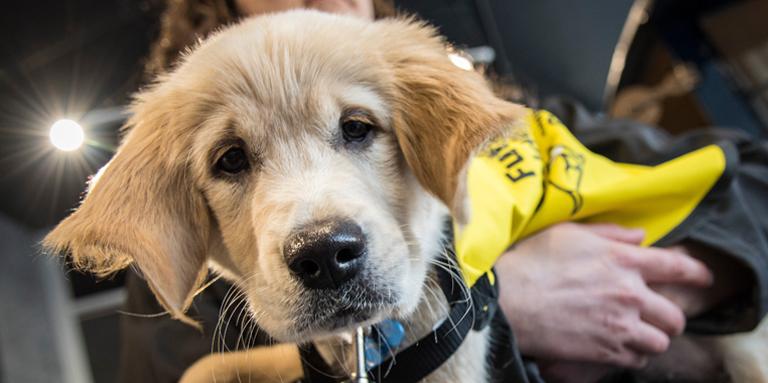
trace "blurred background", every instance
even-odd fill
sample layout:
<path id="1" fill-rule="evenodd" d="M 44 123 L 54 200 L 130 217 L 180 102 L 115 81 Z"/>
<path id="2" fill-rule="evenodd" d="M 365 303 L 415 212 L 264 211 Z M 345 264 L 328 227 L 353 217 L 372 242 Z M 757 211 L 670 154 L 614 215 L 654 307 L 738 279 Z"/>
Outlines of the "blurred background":
<path id="1" fill-rule="evenodd" d="M 151 43 L 157 36 L 163 0 L 42 0 L 33 2 L 6 0 L 0 18 L 0 253 L 0 382 L 114 382 L 119 358 L 119 309 L 125 297 L 122 274 L 98 283 L 94 277 L 70 271 L 67 265 L 39 254 L 38 241 L 56 223 L 77 206 L 88 177 L 109 160 L 119 140 L 119 132 L 131 94 L 147 82 L 143 69 Z M 768 0 L 598 0 L 588 1 L 548 0 L 403 0 L 396 3 L 400 9 L 416 13 L 438 26 L 451 42 L 467 51 L 499 81 L 510 85 L 511 96 L 534 106 L 547 97 L 558 96 L 581 102 L 590 112 L 655 124 L 674 134 L 713 125 L 738 129 L 765 139 L 768 131 Z"/>

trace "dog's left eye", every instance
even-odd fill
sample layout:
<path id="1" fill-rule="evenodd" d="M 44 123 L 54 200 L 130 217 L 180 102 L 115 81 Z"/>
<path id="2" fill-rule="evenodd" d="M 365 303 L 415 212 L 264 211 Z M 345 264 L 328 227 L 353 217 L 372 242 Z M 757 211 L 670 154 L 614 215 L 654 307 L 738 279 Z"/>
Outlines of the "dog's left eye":
<path id="1" fill-rule="evenodd" d="M 342 123 L 342 132 L 344 140 L 348 142 L 359 142 L 364 141 L 369 134 L 373 127 L 371 124 L 362 121 L 356 120 L 347 120 Z"/>
<path id="2" fill-rule="evenodd" d="M 238 147 L 234 147 L 225 152 L 218 160 L 216 164 L 217 169 L 232 174 L 236 174 L 248 168 L 248 159 L 244 150 Z"/>

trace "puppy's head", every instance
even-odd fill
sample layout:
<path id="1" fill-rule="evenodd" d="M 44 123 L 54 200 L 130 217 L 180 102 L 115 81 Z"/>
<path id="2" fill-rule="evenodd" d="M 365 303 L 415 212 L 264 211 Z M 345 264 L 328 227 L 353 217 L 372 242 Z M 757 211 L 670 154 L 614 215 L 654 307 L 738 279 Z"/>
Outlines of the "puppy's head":
<path id="1" fill-rule="evenodd" d="M 180 319 L 209 265 L 239 286 L 245 293 L 256 321 L 275 337 L 285 340 L 305 340 L 387 317 L 408 315 L 418 304 L 430 260 L 438 253 L 446 206 L 458 210 L 461 200 L 460 178 L 471 152 L 523 113 L 521 108 L 495 98 L 479 75 L 459 69 L 449 62 L 442 42 L 433 29 L 409 20 L 370 22 L 304 11 L 253 19 L 219 33 L 185 57 L 177 69 L 136 98 L 127 136 L 118 153 L 95 181 L 81 207 L 57 227 L 44 241 L 50 249 L 69 252 L 78 266 L 106 273 L 135 262 L 164 306 Z"/>

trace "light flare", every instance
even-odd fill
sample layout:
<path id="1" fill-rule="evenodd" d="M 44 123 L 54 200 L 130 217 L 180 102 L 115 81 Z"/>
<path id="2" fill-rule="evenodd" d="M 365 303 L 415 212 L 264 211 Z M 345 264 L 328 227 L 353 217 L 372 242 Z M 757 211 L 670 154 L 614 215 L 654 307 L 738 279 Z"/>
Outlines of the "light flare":
<path id="1" fill-rule="evenodd" d="M 79 149 L 83 144 L 85 140 L 85 135 L 82 126 L 74 120 L 68 119 L 61 119 L 52 124 L 49 134 L 50 141 L 53 145 L 60 150 L 65 151 L 73 151 Z"/>

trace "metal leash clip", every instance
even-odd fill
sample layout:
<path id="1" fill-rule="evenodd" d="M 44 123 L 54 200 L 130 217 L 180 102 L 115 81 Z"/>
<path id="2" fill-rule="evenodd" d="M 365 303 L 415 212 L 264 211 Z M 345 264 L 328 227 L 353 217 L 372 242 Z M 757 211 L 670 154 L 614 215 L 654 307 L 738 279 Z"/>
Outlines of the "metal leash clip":
<path id="1" fill-rule="evenodd" d="M 354 348 L 355 346 L 355 370 L 350 377 L 351 378 L 344 383 L 370 383 L 367 371 L 367 365 L 365 349 L 365 332 L 363 327 L 357 327 L 355 331 Z"/>

